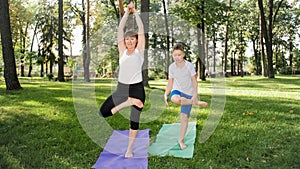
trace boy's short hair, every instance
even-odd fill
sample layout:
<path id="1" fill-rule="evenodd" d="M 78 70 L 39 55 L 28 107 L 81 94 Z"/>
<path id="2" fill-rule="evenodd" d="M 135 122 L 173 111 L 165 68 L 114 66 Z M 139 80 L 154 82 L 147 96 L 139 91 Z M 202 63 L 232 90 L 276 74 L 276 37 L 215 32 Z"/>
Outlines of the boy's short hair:
<path id="1" fill-rule="evenodd" d="M 180 50 L 184 52 L 184 45 L 182 43 L 178 43 L 174 45 L 172 49 L 172 53 L 174 50 Z"/>

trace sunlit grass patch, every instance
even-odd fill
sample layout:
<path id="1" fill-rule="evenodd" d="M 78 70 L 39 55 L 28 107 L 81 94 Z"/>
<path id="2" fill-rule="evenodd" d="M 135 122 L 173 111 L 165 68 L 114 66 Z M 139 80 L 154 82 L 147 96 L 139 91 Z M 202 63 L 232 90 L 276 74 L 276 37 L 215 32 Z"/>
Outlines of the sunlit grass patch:
<path id="1" fill-rule="evenodd" d="M 300 77 L 292 76 L 278 76 L 274 79 L 247 76 L 243 78 L 239 77 L 226 78 L 225 90 L 226 100 L 222 117 L 215 130 L 207 141 L 200 143 L 199 138 L 208 116 L 211 112 L 211 106 L 214 92 L 213 78 L 206 81 L 199 81 L 199 98 L 209 103 L 209 107 L 205 108 L 192 107 L 194 111 L 190 120 L 197 121 L 197 135 L 193 159 L 183 159 L 171 157 L 163 157 L 149 156 L 149 168 L 167 169 L 174 168 L 300 168 L 300 153 L 299 149 L 300 141 Z M 90 168 L 98 158 L 102 148 L 91 139 L 84 130 L 74 106 L 74 92 L 79 92 L 75 101 L 80 103 L 86 109 L 95 111 L 92 106 L 97 106 L 96 111 L 87 115 L 86 123 L 92 122 L 89 117 L 93 118 L 98 117 L 98 107 L 116 87 L 116 79 L 97 79 L 89 83 L 71 81 L 64 83 L 50 81 L 40 78 L 20 78 L 21 85 L 25 89 L 18 91 L 5 91 L 4 81 L 0 81 L 0 168 Z M 151 88 L 146 88 L 147 98 L 142 115 L 141 129 L 150 128 L 150 136 L 152 142 L 163 123 L 174 123 L 179 122 L 179 106 L 173 105 L 169 108 L 164 105 L 163 95 L 167 81 L 163 80 L 149 81 Z M 129 126 L 128 114 L 130 109 L 126 109 L 121 113 L 106 119 L 113 129 L 127 130 Z M 97 103 L 90 103 L 93 98 Z"/>

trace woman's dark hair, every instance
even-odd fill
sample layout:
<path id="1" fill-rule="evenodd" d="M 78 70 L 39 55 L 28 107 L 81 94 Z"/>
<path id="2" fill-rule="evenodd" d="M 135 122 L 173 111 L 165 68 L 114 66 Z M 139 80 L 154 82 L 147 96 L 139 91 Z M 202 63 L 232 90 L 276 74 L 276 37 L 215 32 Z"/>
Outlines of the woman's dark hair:
<path id="1" fill-rule="evenodd" d="M 138 40 L 138 33 L 134 30 L 129 30 L 125 32 L 124 38 L 129 36 L 132 37 L 136 37 Z"/>
<path id="2" fill-rule="evenodd" d="M 184 52 L 184 45 L 182 43 L 178 43 L 174 45 L 172 49 L 172 53 L 174 50 L 180 50 Z"/>

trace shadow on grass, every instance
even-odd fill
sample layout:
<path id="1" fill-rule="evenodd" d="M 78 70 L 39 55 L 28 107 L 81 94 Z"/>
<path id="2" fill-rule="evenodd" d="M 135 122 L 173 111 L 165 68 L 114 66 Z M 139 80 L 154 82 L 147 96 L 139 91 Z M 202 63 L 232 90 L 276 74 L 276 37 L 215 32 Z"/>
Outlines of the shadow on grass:
<path id="1" fill-rule="evenodd" d="M 0 97 L 0 118 L 0 168 L 75 168 L 89 168 L 95 161 L 98 156 L 100 147 L 93 143 L 83 130 L 77 119 L 74 109 L 72 98 L 71 84 L 63 84 L 25 83 L 22 91 L 11 91 L 9 92 L 3 91 L 3 97 Z"/>
<path id="2" fill-rule="evenodd" d="M 300 151 L 298 147 L 300 143 L 300 107 L 296 98 L 285 99 L 283 98 L 279 99 L 275 97 L 235 96 L 226 96 L 226 105 L 224 114 L 217 128 L 209 140 L 202 144 L 199 143 L 199 135 L 203 125 L 198 123 L 197 128 L 197 136 L 195 146 L 194 157 L 191 159 L 185 159 L 170 157 L 161 157 L 153 156 L 149 157 L 149 166 L 162 169 L 173 168 L 198 168 L 300 168 Z M 204 122 L 207 115 L 200 114 L 197 118 Z M 172 115 L 165 112 L 164 117 Z M 163 123 L 165 119 L 160 119 L 159 123 Z M 175 112 L 172 116 L 178 116 Z"/>
<path id="3" fill-rule="evenodd" d="M 82 130 L 81 127 L 77 121 L 72 119 L 48 119 L 42 116 L 27 113 L 20 110 L 13 113 L 5 111 L 1 113 L 5 115 L 5 119 L 1 119 L 0 124 L 0 142 L 1 146 L 0 151 L 0 168 L 74 168 L 72 167 L 86 168 L 90 166 L 97 157 L 98 147 L 92 143 Z"/>
<path id="4" fill-rule="evenodd" d="M 299 91 L 300 89 L 300 77 L 296 76 L 276 76 L 276 78 L 264 78 L 257 76 L 258 77 L 246 76 L 242 78 L 238 77 L 232 77 L 226 78 L 226 83 L 229 87 L 230 86 L 247 89 L 264 90 L 284 90 Z"/>
<path id="5" fill-rule="evenodd" d="M 24 91 L 6 92 L 1 88 L 0 107 L 0 168 L 89 168 L 99 156 L 99 148 L 86 134 L 82 129 L 77 119 L 72 100 L 72 91 L 71 83 L 41 83 L 29 82 L 23 84 Z M 220 168 L 300 168 L 300 154 L 299 149 L 300 139 L 300 115 L 299 98 L 257 96 L 241 96 L 227 95 L 225 111 L 217 128 L 211 137 L 202 145 L 196 139 L 194 155 L 193 159 L 183 159 L 171 157 L 163 157 L 149 156 L 149 168 Z M 150 128 L 151 137 L 155 137 L 163 123 L 167 123 L 178 120 L 178 115 L 176 107 L 169 113 L 167 109 L 161 108 L 162 114 L 158 119 L 148 123 L 141 124 L 141 128 Z M 243 79 L 239 84 L 250 88 L 262 90 L 269 90 L 268 86 L 274 84 L 283 85 L 290 85 L 289 88 L 297 88 L 298 82 L 291 82 L 285 78 L 276 80 L 269 84 L 257 84 L 255 83 L 269 83 L 270 79 L 263 79 L 259 82 L 254 79 Z M 97 97 L 98 101 L 103 101 L 111 92 L 111 79 L 97 80 L 96 90 L 100 93 Z M 112 126 L 126 129 L 129 124 L 128 120 L 119 115 L 108 120 Z M 207 114 L 200 114 L 196 117 L 201 121 L 205 121 Z M 203 100 L 210 102 L 210 95 L 200 95 Z M 197 139 L 203 124 L 198 122 L 197 129 Z M 165 86 L 160 84 L 159 88 Z"/>

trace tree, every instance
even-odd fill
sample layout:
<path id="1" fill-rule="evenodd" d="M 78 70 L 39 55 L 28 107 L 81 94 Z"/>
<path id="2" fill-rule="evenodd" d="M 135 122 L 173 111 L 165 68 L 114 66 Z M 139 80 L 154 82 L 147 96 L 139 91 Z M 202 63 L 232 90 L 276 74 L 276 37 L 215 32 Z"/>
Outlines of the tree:
<path id="1" fill-rule="evenodd" d="M 225 41 L 224 39 L 225 43 L 224 56 L 224 72 L 226 75 L 227 69 L 227 65 L 228 49 L 228 38 L 229 34 L 228 36 L 229 32 L 229 21 L 230 13 L 228 10 L 226 13 L 227 22 L 226 20 L 225 36 Z M 232 2 L 233 1 L 229 0 L 228 3 L 229 8 L 231 8 Z"/>
<path id="2" fill-rule="evenodd" d="M 83 54 L 83 58 L 84 76 L 84 80 L 87 82 L 91 81 L 90 80 L 89 74 L 90 56 L 90 52 L 89 43 L 90 39 L 88 38 L 91 37 L 87 34 L 91 31 L 86 29 L 90 29 L 89 25 L 86 24 L 89 24 L 85 21 L 88 20 L 89 23 L 89 19 L 89 14 L 86 13 L 89 12 L 90 5 L 89 7 L 89 0 L 87 6 L 88 9 L 86 9 L 85 2 L 85 0 L 82 0 L 81 4 L 82 8 L 83 9 L 80 9 L 76 6 L 78 5 L 73 5 L 72 4 L 71 9 L 74 13 L 76 15 L 79 17 L 82 24 L 82 36 Z"/>
<path id="3" fill-rule="evenodd" d="M 206 52 L 208 47 L 207 40 L 207 36 L 206 38 L 209 29 L 213 24 L 223 22 L 224 17 L 225 5 L 215 0 L 208 1 L 200 0 L 195 1 L 191 0 L 181 0 L 180 3 L 176 3 L 179 4 L 175 6 L 172 11 L 179 16 L 187 21 L 188 21 L 194 25 L 197 26 L 197 34 L 198 32 L 197 38 L 198 48 L 196 52 L 199 58 L 197 62 L 199 63 L 198 73 L 200 79 L 205 80 L 205 70 L 206 68 L 205 61 L 208 60 L 207 57 L 208 52 Z M 211 37 L 213 37 L 213 34 L 210 34 Z"/>
<path id="4" fill-rule="evenodd" d="M 162 3 L 163 3 L 164 13 L 165 22 L 167 35 L 166 38 L 167 47 L 166 54 L 167 55 L 166 58 L 167 63 L 165 64 L 169 65 L 170 63 L 169 64 L 170 60 L 169 58 L 170 56 L 170 42 L 169 38 L 170 34 L 168 20 L 167 14 L 167 10 L 165 0 L 163 0 Z M 168 75 L 169 73 L 167 68 L 166 73 L 167 71 L 166 75 L 166 79 L 168 79 Z"/>
<path id="5" fill-rule="evenodd" d="M 273 35 L 273 31 L 272 33 L 273 28 L 273 24 L 276 18 L 276 16 L 278 13 L 278 11 L 283 1 L 284 0 L 282 0 L 279 2 L 274 14 L 274 17 L 273 14 L 274 0 L 269 0 L 268 5 L 268 14 L 267 19 L 268 17 L 268 23 L 266 22 L 264 6 L 263 5 L 263 0 L 258 0 L 258 3 L 260 11 L 261 21 L 262 27 L 262 31 L 266 46 L 267 53 L 268 67 L 268 77 L 271 78 L 275 78 L 273 67 L 273 52 L 272 47 L 273 41 L 272 43 Z"/>
<path id="6" fill-rule="evenodd" d="M 142 71 L 143 76 L 143 80 L 144 86 L 145 86 L 149 87 L 148 78 L 148 60 L 149 60 L 148 56 L 149 40 L 149 36 L 148 32 L 149 28 L 149 12 L 150 0 L 141 0 L 141 9 L 142 17 L 145 31 L 145 47 L 144 56 L 143 73 Z"/>
<path id="7" fill-rule="evenodd" d="M 57 39 L 58 31 L 58 17 L 54 15 L 58 13 L 56 12 L 55 8 L 55 4 L 45 1 L 44 1 L 39 5 L 43 6 L 38 10 L 38 13 L 36 17 L 36 20 L 38 20 L 38 34 L 40 34 L 40 40 L 38 45 L 39 49 L 38 62 L 41 66 L 40 73 L 40 77 L 44 77 L 45 74 L 52 74 L 53 70 L 53 66 L 56 59 L 55 56 L 53 48 Z M 50 62 L 49 70 L 50 70 L 48 73 L 48 62 Z M 44 66 L 46 66 L 46 72 L 44 67 Z"/>
<path id="8" fill-rule="evenodd" d="M 86 82 L 90 82 L 90 76 L 89 72 L 90 64 L 91 55 L 90 50 L 90 2 L 91 1 L 87 0 L 87 8 L 86 21 L 87 19 L 86 28 L 86 57 L 84 61 L 84 78 Z"/>
<path id="9" fill-rule="evenodd" d="M 63 44 L 63 0 L 59 0 L 58 7 L 59 14 L 58 19 L 58 51 L 59 58 L 58 67 L 58 81 L 63 82 L 65 81 L 64 76 L 64 61 Z"/>
<path id="10" fill-rule="evenodd" d="M 0 29 L 1 33 L 2 51 L 4 63 L 4 76 L 6 84 L 6 90 L 17 90 L 22 89 L 22 88 L 19 82 L 16 71 L 16 66 L 14 52 L 13 46 L 11 33 L 10 22 L 9 7 L 8 0 L 1 0 L 0 3 L 0 21 L 1 25 Z"/>

